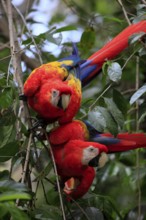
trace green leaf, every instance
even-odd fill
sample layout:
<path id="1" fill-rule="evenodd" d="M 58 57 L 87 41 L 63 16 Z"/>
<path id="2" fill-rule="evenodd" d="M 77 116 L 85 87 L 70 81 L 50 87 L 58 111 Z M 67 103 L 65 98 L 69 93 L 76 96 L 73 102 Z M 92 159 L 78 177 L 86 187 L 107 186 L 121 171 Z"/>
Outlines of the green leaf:
<path id="1" fill-rule="evenodd" d="M 12 193 L 10 190 L 9 192 L 1 193 L 0 198 L 0 202 L 8 201 L 12 200 L 21 199 L 26 200 L 30 200 L 31 198 L 31 196 L 29 194 L 20 192 L 20 193 L 12 191 Z"/>
<path id="2" fill-rule="evenodd" d="M 62 220 L 62 212 L 59 210 L 61 209 L 55 206 L 42 204 L 44 205 L 40 206 L 38 207 L 40 208 L 37 208 L 33 211 L 32 211 L 31 215 L 34 216 L 34 219 L 43 220 Z"/>
<path id="3" fill-rule="evenodd" d="M 72 25 L 67 25 L 69 26 L 66 26 L 56 29 L 56 27 L 54 27 L 47 31 L 36 36 L 33 36 L 34 39 L 37 44 L 43 43 L 46 40 L 57 45 L 61 45 L 60 44 L 62 40 L 62 36 L 61 32 L 68 31 L 76 30 L 77 29 L 76 27 Z M 29 39 L 23 41 L 23 43 L 22 41 L 23 45 L 26 45 L 31 43 L 31 44 L 33 43 L 31 38 L 27 38 Z M 56 37 L 54 37 L 54 34 L 57 34 L 58 33 L 60 34 Z"/>
<path id="4" fill-rule="evenodd" d="M 12 106 L 13 100 L 14 102 L 12 94 L 12 89 L 10 88 L 6 88 L 3 90 L 4 91 L 0 93 L 0 103 L 2 108 L 8 108 L 11 104 Z"/>
<path id="5" fill-rule="evenodd" d="M 133 34 L 129 39 L 129 44 L 134 44 L 136 42 L 145 35 L 145 32 L 139 32 L 141 33 Z"/>
<path id="6" fill-rule="evenodd" d="M 60 204 L 58 191 L 55 191 L 54 188 L 54 186 L 52 189 L 48 190 L 46 197 L 47 196 L 48 203 L 55 206 L 59 206 Z"/>
<path id="7" fill-rule="evenodd" d="M 45 178 L 50 172 L 52 169 L 52 163 L 49 162 L 47 166 L 42 170 L 36 178 L 38 179 L 36 180 L 41 180 Z"/>
<path id="8" fill-rule="evenodd" d="M 0 128 L 4 126 L 7 126 L 14 125 L 16 120 L 16 116 L 11 108 L 8 108 L 7 110 L 6 108 L 2 115 L 2 117 L 0 117 Z M 1 136 L 0 139 L 1 141 Z"/>
<path id="9" fill-rule="evenodd" d="M 89 218 L 90 219 L 94 220 L 101 219 L 99 220 L 104 220 L 103 214 L 102 213 L 98 208 L 94 207 L 87 207 L 85 210 L 86 213 Z M 85 219 L 85 215 L 84 218 L 81 219 Z"/>
<path id="10" fill-rule="evenodd" d="M 132 96 L 130 100 L 130 104 L 132 105 L 133 104 L 145 93 L 146 93 L 146 85 L 144 85 L 136 91 Z"/>
<path id="11" fill-rule="evenodd" d="M 21 220 L 30 220 L 30 219 L 25 212 L 16 207 L 16 205 L 15 204 L 11 202 L 12 203 L 8 202 L 2 202 L 4 203 L 0 203 L 0 219 L 7 220 L 5 219 Z"/>
<path id="12" fill-rule="evenodd" d="M 0 178 L 1 182 L 3 180 L 9 179 L 10 173 L 8 170 L 4 170 L 0 172 Z"/>
<path id="13" fill-rule="evenodd" d="M 19 150 L 19 143 L 18 141 L 15 141 L 11 142 L 7 144 L 4 146 L 2 147 L 4 148 L 0 148 L 0 162 L 4 162 L 8 160 L 14 156 Z"/>
<path id="14" fill-rule="evenodd" d="M 144 122 L 144 121 L 146 117 L 146 112 L 144 112 L 140 117 L 138 121 L 139 124 L 143 122 Z"/>
<path id="15" fill-rule="evenodd" d="M 7 144 L 8 143 L 15 140 L 16 133 L 14 127 L 14 125 L 9 125 L 11 126 L 1 126 L 0 128 L 1 132 L 0 141 L 0 148 L 1 148 Z"/>
<path id="16" fill-rule="evenodd" d="M 146 48 L 142 47 L 143 48 L 139 49 L 138 53 L 139 51 L 139 55 L 140 57 L 146 55 Z"/>
<path id="17" fill-rule="evenodd" d="M 10 180 L 2 180 L 4 181 L 0 181 L 0 192 L 13 191 L 20 192 L 27 191 L 27 189 L 25 185 L 21 183 L 18 183 L 14 181 Z"/>
<path id="18" fill-rule="evenodd" d="M 118 90 L 114 89 L 113 90 L 113 100 L 119 109 L 123 114 L 124 115 L 128 114 L 127 113 L 128 107 L 128 102 L 125 98 Z"/>
<path id="19" fill-rule="evenodd" d="M 96 34 L 93 28 L 89 27 L 83 32 L 83 33 L 81 37 L 80 43 L 79 45 L 81 52 L 82 50 L 83 55 L 87 53 L 88 53 L 89 50 L 94 46 L 96 38 Z"/>
<path id="20" fill-rule="evenodd" d="M 46 34 L 45 40 L 47 40 L 52 43 L 58 45 L 60 45 L 63 38 L 61 33 L 58 33 L 60 34 L 56 37 L 55 37 L 51 34 Z"/>
<path id="21" fill-rule="evenodd" d="M 66 26 L 59 28 L 55 30 L 55 33 L 60 33 L 61 32 L 68 31 L 77 30 L 77 28 L 76 27 L 72 25 L 67 25 L 69 26 Z"/>
<path id="22" fill-rule="evenodd" d="M 121 79 L 122 73 L 122 69 L 120 65 L 116 62 L 114 62 L 110 64 L 107 70 L 108 74 L 109 77 L 111 81 L 115 82 L 119 82 Z"/>
<path id="23" fill-rule="evenodd" d="M 124 23 L 122 22 L 124 21 L 119 18 L 111 16 L 104 16 L 104 19 L 108 21 L 112 21 L 122 24 L 120 23 Z"/>
<path id="24" fill-rule="evenodd" d="M 112 98 L 104 98 L 104 100 L 107 106 L 107 108 L 110 112 L 113 117 L 119 126 L 122 128 L 124 124 L 124 118 L 122 113 L 117 107 L 115 103 L 114 103 Z"/>
<path id="25" fill-rule="evenodd" d="M 99 107 L 99 106 L 95 108 L 94 111 L 90 112 L 89 115 L 89 119 L 90 121 L 97 130 L 102 131 L 103 131 L 104 128 L 107 128 L 111 134 L 112 133 L 115 137 L 118 133 L 118 127 L 117 123 L 110 112 L 105 108 L 103 107 Z"/>
<path id="26" fill-rule="evenodd" d="M 98 131 L 103 132 L 106 127 L 106 121 L 104 117 L 100 111 L 99 112 L 97 108 L 95 109 L 94 110 L 89 112 L 88 115 L 88 119 L 90 122 Z"/>
<path id="27" fill-rule="evenodd" d="M 55 38 L 53 36 L 54 32 L 55 34 L 56 27 L 52 27 L 51 29 L 47 31 L 36 36 L 33 36 L 34 39 L 37 44 L 39 44 L 45 41 L 46 39 L 51 42 L 56 44 Z M 32 39 L 33 38 L 29 38 L 25 40 L 21 43 L 24 45 L 31 44 L 29 43 L 33 44 Z"/>
<path id="28" fill-rule="evenodd" d="M 98 107 L 99 110 L 102 114 L 105 119 L 106 123 L 106 127 L 109 131 L 109 132 L 115 136 L 118 134 L 118 126 L 116 122 L 112 116 L 112 114 L 106 109 L 102 107 Z"/>

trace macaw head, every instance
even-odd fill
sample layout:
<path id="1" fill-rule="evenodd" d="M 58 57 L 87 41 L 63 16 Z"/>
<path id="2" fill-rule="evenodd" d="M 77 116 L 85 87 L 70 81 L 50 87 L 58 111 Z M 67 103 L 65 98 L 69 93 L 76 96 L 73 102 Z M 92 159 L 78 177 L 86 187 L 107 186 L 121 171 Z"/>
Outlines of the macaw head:
<path id="1" fill-rule="evenodd" d="M 97 166 L 99 167 L 102 167 L 107 161 L 107 156 L 106 152 L 108 151 L 106 146 L 92 142 L 88 142 L 78 141 L 74 140 L 73 143 L 77 146 L 75 147 L 79 149 L 74 149 L 75 152 L 77 150 L 76 154 L 80 155 L 81 165 L 83 169 L 82 170 L 82 175 L 79 171 L 79 173 L 76 172 L 76 175 L 74 175 L 65 182 L 64 187 L 64 191 L 67 196 L 67 200 L 70 201 L 70 198 L 74 198 L 75 199 L 79 198 L 85 194 L 88 190 L 90 187 L 95 176 L 95 171 L 91 163 L 91 166 L 90 164 L 91 162 L 94 158 L 97 162 Z M 79 158 L 79 156 L 77 156 L 76 159 Z M 74 167 L 75 170 L 78 168 Z M 79 154 L 82 152 L 82 155 Z M 73 158 L 73 154 L 72 152 L 72 156 Z M 68 165 L 69 167 L 69 163 L 68 161 Z M 75 144 L 79 143 L 78 144 L 78 145 Z M 97 159 L 98 156 L 98 161 Z"/>
<path id="2" fill-rule="evenodd" d="M 93 142 L 92 144 L 92 141 L 90 146 L 89 144 L 86 148 L 83 149 L 82 162 L 83 165 L 87 165 L 92 167 L 96 167 L 100 168 L 104 166 L 108 159 L 106 152 L 108 151 L 106 146 L 101 144 L 97 144 Z M 89 143 L 90 143 L 90 142 L 86 142 Z"/>
<path id="3" fill-rule="evenodd" d="M 75 90 L 77 86 L 76 82 L 75 81 L 77 80 L 70 79 L 70 83 L 69 80 L 63 81 L 59 79 L 55 79 L 55 80 L 51 79 L 46 82 L 37 90 L 33 96 L 28 97 L 28 103 L 33 110 L 37 112 L 39 116 L 45 119 L 49 123 L 57 121 L 59 121 L 59 123 L 65 123 L 72 120 L 73 116 L 74 117 L 78 110 L 80 106 L 81 98 L 81 93 L 79 88 L 79 90 Z M 72 81 L 74 81 L 75 85 L 71 82 Z"/>
<path id="4" fill-rule="evenodd" d="M 27 100 L 28 100 L 28 103 L 33 110 L 37 112 L 39 116 L 46 120 L 47 123 L 51 123 L 57 121 L 61 124 L 70 122 L 76 114 L 80 106 L 81 98 L 81 83 L 79 78 L 80 74 L 80 60 L 77 49 L 75 45 L 73 45 L 73 50 L 72 55 L 63 59 L 59 61 L 49 62 L 51 63 L 44 64 L 32 71 L 32 72 L 27 79 L 24 85 L 24 96 L 21 96 Z"/>

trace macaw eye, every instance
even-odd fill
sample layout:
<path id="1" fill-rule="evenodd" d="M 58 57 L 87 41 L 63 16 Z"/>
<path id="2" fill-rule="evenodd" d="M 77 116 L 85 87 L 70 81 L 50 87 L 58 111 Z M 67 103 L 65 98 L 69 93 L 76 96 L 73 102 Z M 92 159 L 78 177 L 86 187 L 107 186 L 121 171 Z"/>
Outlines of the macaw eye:
<path id="1" fill-rule="evenodd" d="M 56 97 L 59 96 L 59 91 L 57 90 L 52 90 L 52 97 Z"/>
<path id="2" fill-rule="evenodd" d="M 96 149 L 94 147 L 90 147 L 88 148 L 90 152 L 92 152 Z"/>

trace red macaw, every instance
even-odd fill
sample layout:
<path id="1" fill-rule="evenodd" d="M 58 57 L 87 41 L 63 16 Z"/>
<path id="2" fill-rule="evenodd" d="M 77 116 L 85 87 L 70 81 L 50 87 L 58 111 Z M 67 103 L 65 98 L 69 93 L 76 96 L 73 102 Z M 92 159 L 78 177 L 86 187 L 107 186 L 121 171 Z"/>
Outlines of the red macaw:
<path id="1" fill-rule="evenodd" d="M 101 49 L 96 52 L 85 61 L 81 61 L 78 55 L 76 47 L 74 47 L 72 56 L 70 56 L 59 61 L 52 62 L 41 66 L 35 69 L 30 75 L 26 81 L 24 85 L 24 94 L 27 98 L 30 107 L 34 110 L 43 118 L 49 123 L 51 123 L 57 120 L 61 124 L 70 122 L 73 118 L 77 112 L 80 106 L 81 98 L 81 92 L 80 79 L 83 86 L 90 82 L 91 79 L 96 75 L 97 75 L 101 68 L 103 63 L 108 59 L 112 59 L 128 46 L 128 39 L 132 34 L 142 32 L 146 32 L 146 21 L 141 21 L 137 23 L 132 25 L 131 25 L 125 29 L 118 35 Z M 73 78 L 73 74 L 77 74 Z"/>
<path id="2" fill-rule="evenodd" d="M 65 184 L 64 191 L 66 194 L 74 199 L 78 199 L 86 193 L 90 187 L 94 178 L 95 174 L 93 167 L 102 167 L 107 160 L 106 154 L 115 152 L 121 152 L 130 150 L 138 148 L 146 147 L 146 136 L 142 133 L 138 134 L 130 134 L 126 133 L 120 134 L 115 138 L 110 134 L 103 134 L 99 132 L 87 122 L 77 120 L 71 122 L 58 127 L 52 130 L 48 135 L 49 140 L 51 144 L 55 159 L 58 171 L 62 181 Z M 83 172 L 84 156 L 86 151 L 86 158 L 88 162 L 86 167 L 86 171 Z M 98 154 L 96 150 L 98 149 L 103 149 Z M 95 145 L 96 143 L 102 145 Z M 92 149 L 92 147 L 97 149 Z M 93 151 L 93 154 L 90 152 Z M 90 150 L 90 146 L 92 146 Z"/>
<path id="3" fill-rule="evenodd" d="M 80 106 L 81 100 L 81 85 L 80 80 L 75 77 L 71 74 L 68 75 L 67 67 L 71 67 L 76 64 L 72 61 L 68 61 L 64 60 L 64 61 L 48 63 L 41 66 L 34 70 L 30 75 L 26 81 L 24 85 L 24 95 L 27 97 L 28 103 L 47 123 L 51 123 L 55 121 L 59 121 L 59 123 L 66 123 L 69 121 L 71 121 L 77 112 Z"/>
<path id="4" fill-rule="evenodd" d="M 79 140 L 71 140 L 69 141 L 65 144 L 56 145 L 52 145 L 52 148 L 54 156 L 56 163 L 58 174 L 59 174 L 61 178 L 61 182 L 64 184 L 72 177 L 78 181 L 76 188 L 68 193 L 73 199 L 76 199 L 82 197 L 89 189 L 92 183 L 95 176 L 95 172 L 94 168 L 88 165 L 92 159 L 99 157 L 98 158 L 98 166 L 101 167 L 106 163 L 107 159 L 107 158 L 106 154 L 107 150 L 106 146 L 103 145 L 98 143 L 84 141 L 77 139 Z M 97 158 L 96 161 L 97 163 Z"/>

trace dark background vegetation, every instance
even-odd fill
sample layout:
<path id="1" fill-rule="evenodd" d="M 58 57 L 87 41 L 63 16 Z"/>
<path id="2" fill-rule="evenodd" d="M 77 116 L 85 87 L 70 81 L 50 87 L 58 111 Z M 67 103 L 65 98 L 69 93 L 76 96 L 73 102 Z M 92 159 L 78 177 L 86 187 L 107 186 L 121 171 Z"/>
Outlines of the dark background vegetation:
<path id="1" fill-rule="evenodd" d="M 76 42 L 79 49 L 80 56 L 84 59 L 89 57 L 92 53 L 99 49 L 129 24 L 146 18 L 146 0 L 130 0 L 93 0 L 89 1 L 81 0 L 60 0 L 56 1 L 56 6 L 50 11 L 53 0 L 44 1 L 36 0 L 26 0 L 21 2 L 6 0 L 1 0 L 0 3 L 0 194 L 0 219 L 8 220 L 9 219 L 19 220 L 34 219 L 46 220 L 73 219 L 126 220 L 146 219 L 146 153 L 145 149 L 130 151 L 125 153 L 113 154 L 109 156 L 109 160 L 105 167 L 97 172 L 96 178 L 88 194 L 83 198 L 75 202 L 69 203 L 65 200 L 65 196 L 62 195 L 64 210 L 64 218 L 60 204 L 59 195 L 55 188 L 56 179 L 52 167 L 52 163 L 46 149 L 42 143 L 32 136 L 28 130 L 35 119 L 35 114 L 28 111 L 26 104 L 19 100 L 19 96 L 23 91 L 23 83 L 32 70 L 42 64 L 62 58 L 70 54 L 72 47 L 72 41 Z M 114 61 L 119 64 L 118 69 L 114 69 L 114 75 L 117 76 L 117 71 L 122 70 L 122 79 L 115 82 L 108 76 L 108 62 L 104 67 L 102 73 L 88 86 L 83 91 L 83 99 L 81 108 L 76 118 L 87 118 L 102 132 L 108 131 L 115 135 L 119 132 L 123 131 L 136 132 L 146 132 L 145 115 L 146 106 L 145 101 L 145 85 L 142 90 L 140 98 L 136 95 L 132 104 L 130 106 L 129 101 L 136 90 L 145 84 L 146 80 L 146 46 L 144 41 L 138 41 L 139 37 L 137 36 L 132 38 L 129 48 L 120 54 Z M 40 34 L 39 30 L 40 24 L 45 27 L 44 31 Z M 42 13 L 42 1 L 47 6 Z M 40 19 L 40 13 L 44 14 L 44 18 Z"/>

